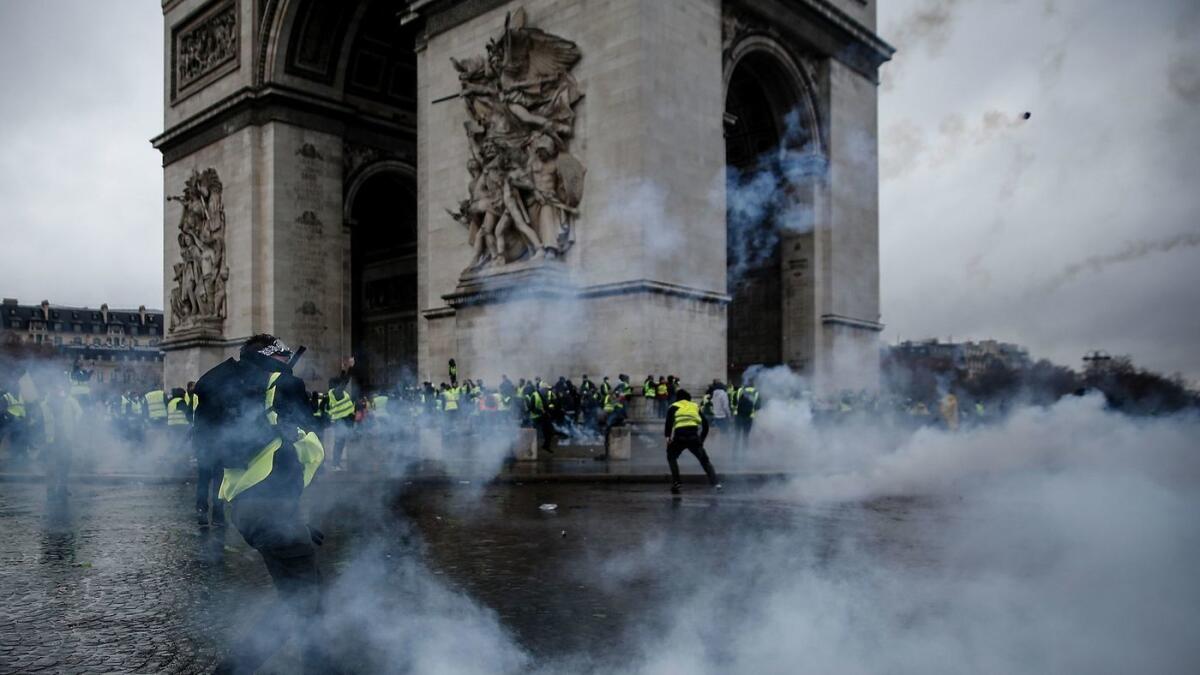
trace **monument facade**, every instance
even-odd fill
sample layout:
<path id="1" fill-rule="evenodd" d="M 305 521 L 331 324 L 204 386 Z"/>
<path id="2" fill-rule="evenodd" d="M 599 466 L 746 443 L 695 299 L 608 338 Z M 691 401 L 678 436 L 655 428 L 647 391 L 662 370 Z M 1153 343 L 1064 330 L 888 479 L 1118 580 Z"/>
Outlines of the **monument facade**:
<path id="1" fill-rule="evenodd" d="M 319 387 L 346 355 L 356 355 L 371 387 L 389 387 L 407 379 L 442 381 L 450 357 L 464 375 L 496 382 L 499 376 L 676 373 L 688 384 L 736 378 L 749 366 L 788 364 L 822 388 L 873 387 L 877 381 L 879 316 L 876 73 L 892 49 L 874 34 L 875 0 L 525 0 L 358 0 L 165 0 L 165 132 L 153 141 L 164 156 L 164 264 L 169 322 L 164 343 L 167 382 L 190 380 L 255 332 L 273 332 L 309 349 L 298 374 Z"/>

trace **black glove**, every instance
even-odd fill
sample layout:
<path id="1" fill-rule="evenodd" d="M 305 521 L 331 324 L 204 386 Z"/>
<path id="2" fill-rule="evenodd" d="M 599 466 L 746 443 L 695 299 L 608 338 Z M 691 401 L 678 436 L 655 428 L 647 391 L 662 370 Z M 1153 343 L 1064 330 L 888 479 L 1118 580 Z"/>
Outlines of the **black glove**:
<path id="1" fill-rule="evenodd" d="M 323 544 L 325 537 L 323 533 L 319 530 L 313 527 L 309 526 L 308 528 L 310 532 L 310 537 L 312 541 L 316 546 L 320 546 Z"/>

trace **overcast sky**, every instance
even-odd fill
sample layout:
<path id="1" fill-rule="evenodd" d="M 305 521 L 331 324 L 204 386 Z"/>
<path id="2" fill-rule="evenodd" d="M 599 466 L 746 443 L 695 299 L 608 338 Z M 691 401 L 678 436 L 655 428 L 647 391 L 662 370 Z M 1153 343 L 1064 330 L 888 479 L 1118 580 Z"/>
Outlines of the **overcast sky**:
<path id="1" fill-rule="evenodd" d="M 880 34 L 901 50 L 884 69 L 881 97 L 881 235 L 884 337 L 889 341 L 929 337 L 996 338 L 1027 344 L 1034 353 L 1074 367 L 1090 348 L 1132 354 L 1140 364 L 1200 380 L 1200 123 L 1200 4 L 1192 0 L 880 0 Z M 147 141 L 162 130 L 162 16 L 158 0 L 75 1 L 0 0 L 0 202 L 5 208 L 0 249 L 0 294 L 27 302 L 161 307 L 162 179 L 159 155 Z"/>

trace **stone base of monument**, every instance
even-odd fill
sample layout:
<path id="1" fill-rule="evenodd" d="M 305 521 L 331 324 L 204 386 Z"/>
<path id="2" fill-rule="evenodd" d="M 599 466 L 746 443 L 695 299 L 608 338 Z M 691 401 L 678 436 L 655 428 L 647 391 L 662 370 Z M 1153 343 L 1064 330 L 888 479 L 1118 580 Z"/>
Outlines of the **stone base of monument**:
<path id="1" fill-rule="evenodd" d="M 609 454 L 608 459 L 611 461 L 627 461 L 631 459 L 632 451 L 632 429 L 626 425 L 612 428 L 609 435 Z"/>
<path id="2" fill-rule="evenodd" d="M 197 379 L 197 373 L 201 374 L 233 353 L 240 344 L 230 345 L 222 336 L 222 321 L 218 319 L 199 319 L 184 327 L 171 329 L 161 342 L 160 349 L 171 357 L 164 359 L 164 386 L 168 388 L 177 386 L 182 387 L 187 381 Z"/>
<path id="3" fill-rule="evenodd" d="M 517 436 L 513 446 L 512 452 L 513 456 L 516 461 L 536 461 L 538 458 L 538 437 L 536 429 L 526 428 L 520 428 L 517 432 Z"/>

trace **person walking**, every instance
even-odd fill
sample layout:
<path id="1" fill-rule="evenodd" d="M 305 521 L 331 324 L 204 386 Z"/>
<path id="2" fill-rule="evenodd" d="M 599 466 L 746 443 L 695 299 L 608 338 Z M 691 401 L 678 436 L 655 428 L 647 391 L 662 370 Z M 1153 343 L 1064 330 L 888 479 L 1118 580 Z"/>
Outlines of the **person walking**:
<path id="1" fill-rule="evenodd" d="M 667 412 L 668 404 L 669 388 L 665 376 L 660 376 L 655 390 L 656 398 L 656 417 L 664 418 Z"/>
<path id="2" fill-rule="evenodd" d="M 167 419 L 166 423 L 170 446 L 173 455 L 181 458 L 186 456 L 186 450 L 185 446 L 188 442 L 190 426 L 192 422 L 193 411 L 186 398 L 186 390 L 176 387 L 171 390 L 167 405 Z"/>
<path id="3" fill-rule="evenodd" d="M 760 406 L 760 396 L 756 388 L 751 383 L 737 389 L 734 399 L 733 408 L 735 430 L 734 447 L 735 455 L 740 456 L 745 449 L 751 432 L 756 414 Z"/>
<path id="4" fill-rule="evenodd" d="M 685 451 L 691 452 L 697 459 L 704 470 L 710 484 L 714 489 L 721 490 L 722 486 L 711 462 L 703 446 L 709 431 L 709 422 L 702 412 L 699 405 L 692 401 L 689 393 L 684 388 L 676 391 L 676 400 L 668 409 L 665 420 L 664 433 L 667 440 L 666 452 L 672 479 L 671 494 L 679 494 L 681 490 L 681 480 L 678 462 L 679 456 Z"/>
<path id="5" fill-rule="evenodd" d="M 7 435 L 9 445 L 10 457 L 14 465 L 21 465 L 27 460 L 28 426 L 26 404 L 18 385 L 0 393 L 0 417 L 3 421 L 0 425 L 0 442 Z"/>
<path id="6" fill-rule="evenodd" d="M 329 378 L 329 388 L 325 401 L 326 415 L 333 438 L 332 469 L 336 471 L 344 470 L 343 461 L 345 445 L 352 434 L 354 427 L 355 404 L 345 381 L 337 378 Z"/>
<path id="7" fill-rule="evenodd" d="M 326 641 L 320 633 L 320 578 L 314 546 L 323 543 L 324 534 L 306 525 L 300 513 L 300 498 L 325 456 L 317 435 L 307 430 L 314 420 L 303 382 L 292 373 L 293 351 L 277 337 L 260 333 L 242 344 L 237 361 L 231 358 L 205 373 L 198 382 L 197 435 L 201 444 L 220 458 L 224 469 L 218 496 L 232 508 L 231 520 L 247 544 L 259 552 L 283 604 L 270 608 L 258 620 L 246 623 L 252 630 L 232 648 L 215 670 L 219 673 L 253 673 L 292 636 L 301 637 L 305 673 L 337 672 L 325 653 Z"/>
<path id="8" fill-rule="evenodd" d="M 713 413 L 713 425 L 719 431 L 723 432 L 727 429 L 732 413 L 729 397 L 725 385 L 720 382 L 715 382 L 711 396 L 711 402 Z"/>
<path id="9" fill-rule="evenodd" d="M 47 494 L 49 499 L 62 500 L 68 496 L 68 483 L 73 451 L 79 435 L 79 429 L 83 416 L 83 411 L 78 399 L 70 394 L 67 383 L 55 378 L 46 378 L 46 394 L 39 403 L 44 439 Z"/>

